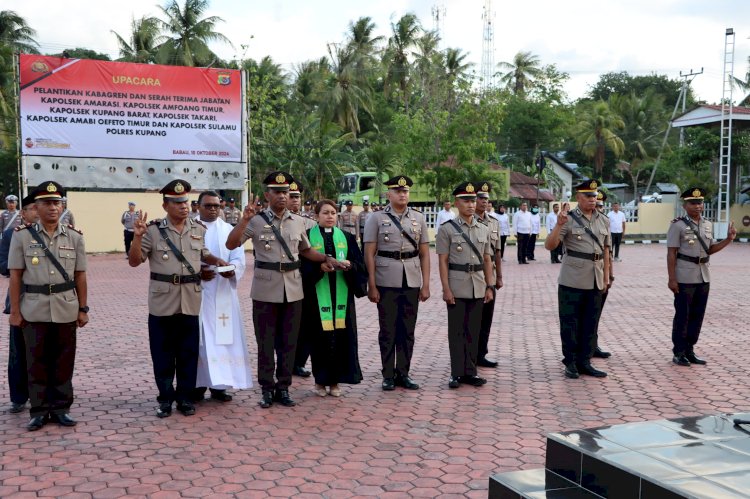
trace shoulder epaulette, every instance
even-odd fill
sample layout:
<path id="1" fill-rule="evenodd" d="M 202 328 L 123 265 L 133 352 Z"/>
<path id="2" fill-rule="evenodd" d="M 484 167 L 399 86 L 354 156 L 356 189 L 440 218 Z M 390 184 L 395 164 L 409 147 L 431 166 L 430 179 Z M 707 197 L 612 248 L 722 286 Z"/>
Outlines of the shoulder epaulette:
<path id="1" fill-rule="evenodd" d="M 82 235 L 82 231 L 79 229 L 78 229 L 71 224 L 68 224 L 67 227 L 68 228 Z"/>
<path id="2" fill-rule="evenodd" d="M 20 231 L 28 228 L 31 227 L 32 224 L 28 223 L 29 224 L 25 224 L 17 226 L 14 230 L 15 232 Z"/>
<path id="3" fill-rule="evenodd" d="M 191 219 L 192 221 L 193 222 L 202 227 L 207 229 L 207 226 L 201 220 L 197 219 Z"/>
<path id="4" fill-rule="evenodd" d="M 153 219 L 147 223 L 147 226 L 156 225 L 161 223 L 162 221 L 162 219 Z"/>
<path id="5" fill-rule="evenodd" d="M 450 222 L 452 220 L 447 220 L 445 221 L 440 224 L 441 226 L 446 224 Z"/>
<path id="6" fill-rule="evenodd" d="M 678 217 L 674 219 L 669 223 L 675 223 L 683 219 L 680 217 Z"/>

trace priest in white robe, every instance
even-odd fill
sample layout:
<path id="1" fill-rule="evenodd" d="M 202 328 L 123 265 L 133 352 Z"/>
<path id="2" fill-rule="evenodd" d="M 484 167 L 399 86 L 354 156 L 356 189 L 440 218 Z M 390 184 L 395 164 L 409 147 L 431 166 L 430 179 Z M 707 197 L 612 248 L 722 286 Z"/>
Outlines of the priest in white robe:
<path id="1" fill-rule="evenodd" d="M 224 402 L 230 401 L 233 397 L 225 391 L 230 388 L 237 389 L 252 388 L 251 368 L 237 292 L 237 285 L 245 271 L 245 255 L 242 247 L 229 251 L 225 245 L 227 238 L 233 227 L 219 217 L 220 207 L 220 198 L 217 193 L 210 191 L 202 192 L 199 198 L 199 220 L 206 224 L 205 244 L 211 253 L 234 265 L 234 270 L 218 273 L 212 267 L 201 269 L 203 290 L 200 317 L 200 345 L 195 398 L 202 401 L 206 388 L 210 388 L 211 398 Z"/>

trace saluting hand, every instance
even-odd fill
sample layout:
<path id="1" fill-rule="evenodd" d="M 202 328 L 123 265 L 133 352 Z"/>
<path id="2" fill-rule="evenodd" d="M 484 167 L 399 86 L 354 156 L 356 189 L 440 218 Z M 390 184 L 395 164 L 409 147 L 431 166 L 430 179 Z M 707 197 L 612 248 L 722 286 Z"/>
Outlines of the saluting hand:
<path id="1" fill-rule="evenodd" d="M 256 215 L 256 209 L 255 207 L 259 200 L 258 196 L 255 196 L 252 202 L 250 202 L 244 207 L 242 218 L 244 222 L 249 222 L 252 217 Z"/>
<path id="2" fill-rule="evenodd" d="M 564 202 L 561 210 L 558 215 L 557 221 L 557 225 L 562 226 L 566 224 L 568 220 L 568 214 L 570 207 L 569 203 L 565 203 Z"/>
<path id="3" fill-rule="evenodd" d="M 146 222 L 147 216 L 147 212 L 142 212 L 144 213 L 138 215 L 134 221 L 133 225 L 134 231 L 134 236 L 143 236 L 147 231 L 147 226 Z"/>

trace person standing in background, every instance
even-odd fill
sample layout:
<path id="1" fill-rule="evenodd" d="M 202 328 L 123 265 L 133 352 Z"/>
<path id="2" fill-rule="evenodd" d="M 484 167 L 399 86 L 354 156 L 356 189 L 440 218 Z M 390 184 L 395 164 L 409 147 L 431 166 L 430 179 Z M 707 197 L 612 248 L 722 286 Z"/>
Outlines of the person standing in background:
<path id="1" fill-rule="evenodd" d="M 68 208 L 68 201 L 66 197 L 62 197 L 62 206 L 63 210 L 60 216 L 60 224 L 66 225 L 75 226 L 75 221 L 74 216 Z"/>
<path id="2" fill-rule="evenodd" d="M 132 202 L 128 202 L 128 210 L 123 213 L 121 217 L 121 222 L 124 227 L 124 240 L 126 259 L 129 252 L 134 235 L 134 221 L 138 218 L 139 214 L 135 209 L 137 203 L 130 201 Z"/>
<path id="3" fill-rule="evenodd" d="M 242 213 L 240 209 L 235 206 L 235 199 L 230 197 L 229 202 L 229 206 L 226 206 L 223 211 L 224 215 L 224 221 L 234 227 L 237 224 Z"/>
<path id="4" fill-rule="evenodd" d="M 527 260 L 534 261 L 535 259 L 535 249 L 536 241 L 540 232 L 541 220 L 539 213 L 539 209 L 538 205 L 534 204 L 531 209 L 531 230 L 528 241 L 526 254 L 527 256 Z"/>
<path id="5" fill-rule="evenodd" d="M 188 216 L 192 219 L 198 219 L 200 214 L 198 209 L 199 205 L 198 200 L 194 200 L 190 202 L 191 210 Z"/>
<path id="6" fill-rule="evenodd" d="M 510 219 L 506 212 L 506 206 L 503 204 L 499 204 L 497 212 L 489 213 L 499 222 L 500 232 L 500 241 L 499 245 L 501 261 L 506 261 L 504 258 L 504 251 L 507 239 L 511 235 L 510 226 Z"/>
<path id="7" fill-rule="evenodd" d="M 513 230 L 516 236 L 517 252 L 518 264 L 527 264 L 527 249 L 532 227 L 531 217 L 531 213 L 528 212 L 528 206 L 526 202 L 522 202 L 519 210 L 513 216 Z"/>
<path id="8" fill-rule="evenodd" d="M 6 204 L 6 209 L 0 216 L 0 234 L 4 233 L 9 228 L 13 229 L 21 225 L 22 223 L 19 210 L 17 208 L 18 200 L 17 196 L 11 194 L 11 195 L 6 196 L 5 200 Z"/>
<path id="9" fill-rule="evenodd" d="M 438 212 L 436 219 L 435 226 L 436 234 L 438 233 L 442 224 L 449 220 L 454 219 L 456 215 L 451 209 L 451 201 L 443 201 L 443 209 Z"/>
<path id="10" fill-rule="evenodd" d="M 559 211 L 559 204 L 555 203 L 552 208 L 552 212 L 548 213 L 546 217 L 546 223 L 547 235 L 551 234 L 554 228 L 557 223 L 557 218 Z M 561 263 L 562 253 L 562 242 L 560 242 L 556 248 L 550 251 L 551 263 Z"/>
<path id="11" fill-rule="evenodd" d="M 610 229 L 612 236 L 612 241 L 614 253 L 614 261 L 621 261 L 619 254 L 620 247 L 626 230 L 626 217 L 624 212 L 620 211 L 620 204 L 616 202 L 612 204 L 612 209 L 608 214 Z"/>

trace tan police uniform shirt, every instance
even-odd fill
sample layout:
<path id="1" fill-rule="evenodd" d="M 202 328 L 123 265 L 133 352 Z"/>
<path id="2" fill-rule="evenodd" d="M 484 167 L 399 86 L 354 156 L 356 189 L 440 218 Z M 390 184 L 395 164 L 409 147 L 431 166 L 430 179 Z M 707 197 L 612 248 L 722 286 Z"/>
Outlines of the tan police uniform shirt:
<path id="1" fill-rule="evenodd" d="M 11 240 L 8 269 L 23 270 L 22 284 L 27 285 L 39 285 L 60 284 L 66 281 L 24 224 L 16 229 Z M 73 289 L 50 295 L 26 292 L 22 290 L 20 304 L 21 314 L 27 322 L 37 322 L 69 323 L 77 320 L 79 311 L 79 303 L 76 290 Z M 38 222 L 32 225 L 41 236 L 48 248 L 65 270 L 70 280 L 74 280 L 74 272 L 86 271 L 86 258 L 84 241 L 81 233 L 73 228 L 59 224 L 51 238 Z"/>
<path id="2" fill-rule="evenodd" d="M 390 203 L 384 210 L 375 212 L 367 218 L 364 236 L 364 243 L 376 243 L 376 251 L 384 251 L 409 253 L 413 251 L 419 251 L 419 246 L 429 243 L 429 239 L 427 227 L 423 214 L 408 207 L 402 215 L 395 214 Z M 402 260 L 379 256 L 375 254 L 375 275 L 376 285 L 382 287 L 402 288 L 404 273 L 408 288 L 421 288 L 423 283 L 419 255 L 413 258 Z M 417 244 L 417 249 L 399 231 L 388 215 L 390 213 L 396 217 L 404 230 Z"/>
<path id="3" fill-rule="evenodd" d="M 154 220 L 148 224 L 146 233 L 143 237 L 141 245 L 143 261 L 149 260 L 150 272 L 167 275 L 190 275 L 191 273 L 179 260 L 162 237 L 159 228 L 165 228 L 168 237 L 179 251 L 180 250 L 195 272 L 199 274 L 201 267 L 201 259 L 210 254 L 205 245 L 205 226 L 196 220 L 188 217 L 180 233 L 167 218 Z M 150 314 L 156 316 L 168 316 L 180 314 L 198 316 L 200 311 L 202 286 L 198 283 L 175 284 L 150 279 L 148 305 Z"/>
<path id="4" fill-rule="evenodd" d="M 678 248 L 678 252 L 687 256 L 704 258 L 708 255 L 698 239 L 699 236 L 709 249 L 716 242 L 713 238 L 713 230 L 711 222 L 702 217 L 697 225 L 692 219 L 693 226 L 687 225 L 682 217 L 672 222 L 668 230 L 667 239 L 667 246 L 671 248 Z M 680 259 L 676 259 L 675 275 L 678 283 L 691 284 L 706 283 L 710 282 L 709 263 L 698 264 Z M 698 227 L 697 232 L 694 227 Z"/>
<path id="5" fill-rule="evenodd" d="M 347 232 L 353 235 L 357 238 L 358 234 L 357 219 L 357 215 L 352 211 L 345 210 L 338 215 L 338 223 L 339 227 L 342 231 Z"/>
<path id="6" fill-rule="evenodd" d="M 228 206 L 224 210 L 224 221 L 233 226 L 237 224 L 243 212 L 236 207 L 232 208 Z"/>
<path id="7" fill-rule="evenodd" d="M 461 234 L 450 222 L 444 222 L 441 226 L 436 237 L 436 249 L 438 255 L 449 254 L 449 264 L 467 264 L 476 265 L 480 268 L 472 273 L 458 270 L 448 270 L 448 278 L 451 291 L 456 298 L 475 299 L 484 297 L 487 284 L 485 280 L 483 268 L 483 255 L 492 256 L 493 252 L 490 242 L 490 229 L 475 218 L 468 225 L 461 217 L 457 217 L 453 220 L 459 225 L 460 230 L 466 234 L 480 253 L 481 258 L 477 256 Z"/>
<path id="8" fill-rule="evenodd" d="M 369 210 L 362 210 L 357 217 L 356 229 L 362 238 L 364 234 L 364 228 L 366 224 L 367 219 L 373 212 Z"/>
<path id="9" fill-rule="evenodd" d="M 491 255 L 493 262 L 493 270 L 495 270 L 497 266 L 497 262 L 495 260 L 496 252 L 499 247 L 500 233 L 500 226 L 499 221 L 485 212 L 482 218 L 478 216 L 476 217 L 479 222 L 487 227 L 489 231 L 491 250 Z"/>
<path id="10" fill-rule="evenodd" d="M 16 210 L 12 212 L 5 210 L 0 216 L 0 234 L 5 230 L 9 228 L 15 228 L 21 226 L 23 222 L 22 221 L 20 210 L 16 209 Z"/>
<path id="11" fill-rule="evenodd" d="M 311 247 L 310 246 L 302 216 L 293 214 L 287 210 L 281 217 L 276 216 L 271 209 L 267 209 L 252 217 L 242 236 L 242 244 L 249 239 L 252 239 L 256 262 L 289 263 L 290 261 L 283 247 L 278 240 L 272 228 L 260 214 L 264 214 L 277 228 L 285 241 L 295 261 L 300 259 L 299 252 Z M 254 271 L 251 298 L 260 301 L 274 303 L 283 303 L 285 296 L 288 302 L 298 301 L 304 297 L 301 274 L 299 269 L 283 272 L 276 270 L 261 269 L 256 267 Z"/>
<path id="12" fill-rule="evenodd" d="M 604 290 L 604 258 L 602 249 L 586 231 L 583 225 L 588 226 L 606 252 L 611 245 L 608 218 L 594 209 L 590 222 L 577 207 L 573 212 L 584 225 L 579 224 L 569 213 L 567 223 L 560 228 L 560 239 L 567 250 L 599 255 L 598 261 L 583 259 L 566 254 L 563 259 L 558 281 L 559 285 L 580 289 L 593 289 L 596 282 L 596 289 Z"/>

